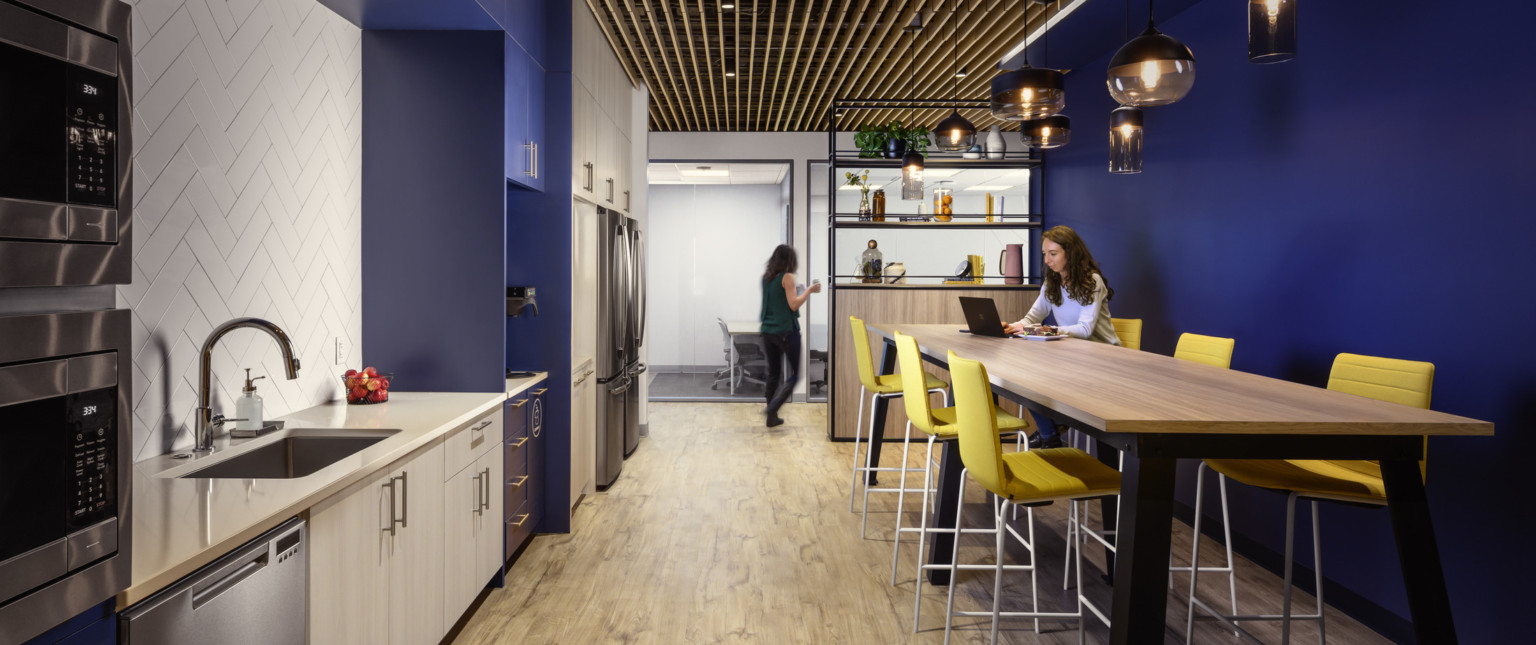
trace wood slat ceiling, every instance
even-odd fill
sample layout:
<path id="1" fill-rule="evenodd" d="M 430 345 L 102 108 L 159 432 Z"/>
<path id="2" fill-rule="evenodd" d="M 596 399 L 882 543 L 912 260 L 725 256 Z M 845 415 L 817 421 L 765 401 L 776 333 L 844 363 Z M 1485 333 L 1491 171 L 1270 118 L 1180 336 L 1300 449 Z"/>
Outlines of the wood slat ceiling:
<path id="1" fill-rule="evenodd" d="M 735 0 L 735 9 L 723 9 L 721 0 L 586 0 L 634 84 L 651 88 L 650 126 L 652 131 L 826 131 L 825 115 L 833 99 L 950 98 L 985 99 L 998 62 L 1056 9 L 1024 0 L 960 0 L 957 12 L 955 0 Z M 949 114 L 947 110 L 852 110 L 838 118 L 838 130 L 856 130 L 860 125 L 898 120 L 932 126 Z M 961 112 L 983 129 L 999 122 L 983 109 Z M 915 38 L 902 29 L 920 14 L 924 27 Z M 955 60 L 970 72 L 966 78 L 954 79 Z"/>

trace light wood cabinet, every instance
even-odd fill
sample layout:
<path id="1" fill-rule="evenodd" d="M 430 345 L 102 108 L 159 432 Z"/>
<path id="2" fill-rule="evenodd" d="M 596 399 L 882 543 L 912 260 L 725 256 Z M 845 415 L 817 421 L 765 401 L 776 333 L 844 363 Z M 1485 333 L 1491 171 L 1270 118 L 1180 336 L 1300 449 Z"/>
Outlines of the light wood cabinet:
<path id="1" fill-rule="evenodd" d="M 596 102 L 581 83 L 572 83 L 572 193 L 577 196 L 594 202 L 598 201 L 599 187 L 597 148 L 599 112 Z"/>
<path id="2" fill-rule="evenodd" d="M 571 458 L 570 504 L 573 509 L 583 494 L 594 490 L 595 447 L 596 437 L 596 406 L 595 371 L 593 361 L 588 357 L 585 361 L 573 361 L 577 366 L 571 375 L 572 391 L 571 436 L 572 445 Z"/>
<path id="3" fill-rule="evenodd" d="M 444 485 L 440 506 L 443 510 L 445 550 L 439 579 L 442 585 L 441 614 L 444 626 L 454 624 L 500 568 L 503 539 L 502 524 L 504 486 L 501 442 L 487 442 L 477 445 L 471 461 L 452 475 Z M 449 443 L 462 436 L 480 432 L 476 428 L 487 420 L 496 420 L 496 437 L 500 437 L 502 411 L 499 409 L 448 438 Z"/>
<path id="4" fill-rule="evenodd" d="M 310 510 L 310 641 L 317 643 L 389 643 L 393 645 L 429 645 L 439 642 L 446 630 L 441 612 L 421 610 L 436 605 L 443 592 L 443 452 L 440 442 L 401 461 L 397 466 L 322 502 Z"/>

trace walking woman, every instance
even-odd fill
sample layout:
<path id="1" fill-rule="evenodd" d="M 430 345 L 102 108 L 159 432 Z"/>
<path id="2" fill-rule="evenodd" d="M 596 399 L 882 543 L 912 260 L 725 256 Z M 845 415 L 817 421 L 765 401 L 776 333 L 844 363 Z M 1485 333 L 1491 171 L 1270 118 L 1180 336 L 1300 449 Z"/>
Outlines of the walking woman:
<path id="1" fill-rule="evenodd" d="M 1044 266 L 1044 283 L 1034 304 L 1024 318 L 1008 326 L 1007 331 L 1014 334 L 1040 330 L 1113 345 L 1121 345 L 1112 323 L 1107 302 L 1115 295 L 1086 245 L 1074 230 L 1066 226 L 1057 226 L 1044 232 L 1041 243 L 1041 249 Z M 1061 446 L 1061 440 L 1053 424 L 1038 416 L 1040 431 L 1030 441 L 1032 448 Z M 1055 327 L 1043 324 L 1048 316 L 1053 318 Z"/>
<path id="2" fill-rule="evenodd" d="M 800 330 L 798 310 L 812 294 L 822 290 L 818 280 L 798 295 L 793 273 L 797 270 L 797 254 L 791 246 L 781 244 L 775 248 L 766 265 L 762 281 L 761 326 L 760 330 L 764 352 L 767 358 L 768 370 L 765 386 L 765 394 L 768 400 L 766 412 L 766 426 L 773 427 L 782 424 L 777 412 L 791 394 L 798 377 L 802 339 Z M 781 367 L 787 363 L 787 372 Z"/>

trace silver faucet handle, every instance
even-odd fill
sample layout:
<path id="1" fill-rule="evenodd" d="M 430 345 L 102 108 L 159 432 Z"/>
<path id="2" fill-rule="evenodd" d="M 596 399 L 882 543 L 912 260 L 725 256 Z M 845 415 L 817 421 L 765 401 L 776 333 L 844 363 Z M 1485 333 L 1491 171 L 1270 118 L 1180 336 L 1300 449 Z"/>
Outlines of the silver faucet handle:
<path id="1" fill-rule="evenodd" d="M 245 421 L 249 419 L 235 418 L 226 418 L 225 416 L 216 414 L 210 419 L 209 423 L 212 428 L 221 428 L 224 423 Z"/>

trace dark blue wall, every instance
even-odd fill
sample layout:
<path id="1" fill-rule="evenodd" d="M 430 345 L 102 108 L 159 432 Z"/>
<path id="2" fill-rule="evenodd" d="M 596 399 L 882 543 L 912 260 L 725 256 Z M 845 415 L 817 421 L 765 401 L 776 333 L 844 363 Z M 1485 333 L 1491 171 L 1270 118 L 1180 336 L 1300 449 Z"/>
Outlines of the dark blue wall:
<path id="1" fill-rule="evenodd" d="M 363 117 L 362 266 L 363 352 L 369 364 L 394 373 L 404 391 L 504 391 L 505 285 L 503 127 L 503 33 L 499 32 L 363 31 Z"/>
<path id="2" fill-rule="evenodd" d="M 545 192 L 532 191 L 506 184 L 506 256 L 505 285 L 537 287 L 539 316 L 505 317 L 505 364 L 515 369 L 548 371 L 543 448 L 546 468 L 545 513 L 536 533 L 569 533 L 571 441 L 571 334 L 572 314 L 571 281 L 572 213 L 571 180 L 572 100 L 571 54 L 571 11 L 567 0 L 559 0 L 546 6 L 548 48 L 544 103 L 544 140 L 550 143 L 540 151 Z"/>
<path id="3" fill-rule="evenodd" d="M 1266 67 L 1246 62 L 1245 2 L 1203 1 L 1158 26 L 1190 46 L 1198 59 L 1198 80 L 1190 96 L 1176 105 L 1147 109 L 1145 172 L 1125 177 L 1107 174 L 1107 117 L 1114 105 L 1104 86 L 1109 51 L 1068 76 L 1068 106 L 1075 142 L 1047 156 L 1045 210 L 1051 222 L 1071 225 L 1085 237 L 1117 293 L 1111 308 L 1117 317 L 1146 319 L 1144 349 L 1169 354 L 1180 331 L 1237 338 L 1232 368 L 1322 386 L 1334 355 L 1344 351 L 1434 362 L 1437 366 L 1433 408 L 1495 422 L 1497 437 L 1431 439 L 1427 485 L 1459 634 L 1464 642 L 1507 642 L 1527 631 L 1525 587 L 1536 574 L 1524 545 L 1529 532 L 1527 463 L 1534 447 L 1529 430 L 1536 416 L 1536 348 L 1521 339 L 1536 317 L 1530 282 L 1536 278 L 1536 190 L 1531 161 L 1536 145 L 1536 94 L 1523 66 L 1532 54 L 1529 32 L 1536 19 L 1531 2 L 1301 2 L 1299 58 Z M 1323 513 L 1324 569 L 1351 611 L 1400 638 L 1407 610 L 1388 517 L 1384 511 L 1326 505 Z M 1283 497 L 1233 486 L 1232 508 L 1238 532 L 1275 552 L 1282 549 Z M 1191 502 L 1190 463 L 1180 491 Z M 1310 562 L 1310 550 L 1299 549 L 1298 561 Z"/>

